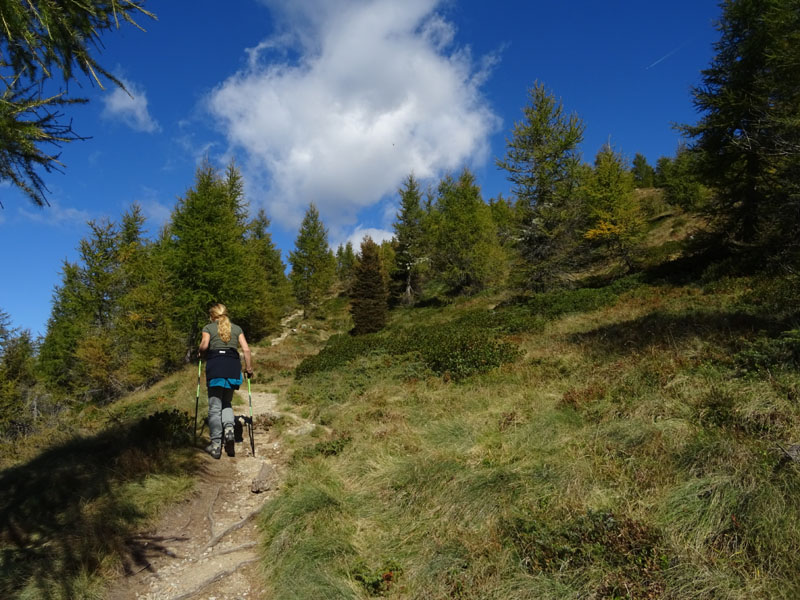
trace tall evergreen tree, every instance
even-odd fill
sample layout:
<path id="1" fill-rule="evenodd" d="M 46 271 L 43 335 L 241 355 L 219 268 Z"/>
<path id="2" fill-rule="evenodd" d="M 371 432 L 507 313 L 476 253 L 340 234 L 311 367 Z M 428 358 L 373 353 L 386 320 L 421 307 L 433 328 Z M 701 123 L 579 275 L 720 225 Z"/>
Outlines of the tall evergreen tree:
<path id="1" fill-rule="evenodd" d="M 633 160 L 632 167 L 632 172 L 634 180 L 634 185 L 638 188 L 650 188 L 654 186 L 654 181 L 655 171 L 653 167 L 649 165 L 645 156 L 639 153 L 636 153 Z"/>
<path id="2" fill-rule="evenodd" d="M 175 285 L 167 264 L 167 245 L 163 238 L 149 244 L 144 238 L 144 218 L 138 205 L 134 205 L 123 215 L 119 235 L 119 278 L 122 290 L 113 329 L 114 351 L 120 356 L 113 375 L 123 389 L 129 389 L 153 382 L 177 366 L 182 356 L 183 344 L 175 321 L 176 317 Z"/>
<path id="3" fill-rule="evenodd" d="M 0 436 L 11 437 L 30 429 L 30 420 L 36 416 L 34 407 L 30 407 L 32 392 L 36 381 L 35 366 L 35 345 L 29 331 L 7 330 L 0 354 Z"/>
<path id="4" fill-rule="evenodd" d="M 703 115 L 697 125 L 685 127 L 685 131 L 694 141 L 693 149 L 701 159 L 699 165 L 704 178 L 717 192 L 710 213 L 723 217 L 721 225 L 734 242 L 746 246 L 768 247 L 772 251 L 784 251 L 787 246 L 798 252 L 797 230 L 800 223 L 800 67 L 800 11 L 797 0 L 725 0 L 722 4 L 722 15 L 718 25 L 720 36 L 711 65 L 702 72 L 702 84 L 693 90 L 694 104 Z"/>
<path id="5" fill-rule="evenodd" d="M 87 311 L 85 301 L 85 291 L 78 264 L 65 261 L 61 273 L 61 284 L 54 289 L 51 314 L 47 323 L 46 333 L 39 354 L 39 367 L 38 372 L 42 374 L 46 385 L 60 397 L 86 388 L 81 366 L 75 356 L 75 350 L 79 342 L 87 333 L 91 320 L 91 314 Z"/>
<path id="6" fill-rule="evenodd" d="M 407 177 L 399 191 L 400 201 L 400 208 L 393 226 L 397 244 L 395 261 L 396 267 L 392 272 L 392 296 L 401 302 L 409 305 L 418 297 L 421 291 L 422 275 L 426 267 L 428 249 L 425 242 L 424 225 L 425 213 L 421 204 L 422 196 L 419 183 L 412 174 Z"/>
<path id="7" fill-rule="evenodd" d="M 187 358 L 191 349 L 196 346 L 200 331 L 207 320 L 207 307 L 214 302 L 224 302 L 237 322 L 246 323 L 253 308 L 251 289 L 242 275 L 247 265 L 244 242 L 245 233 L 240 214 L 241 198 L 231 194 L 230 175 L 224 180 L 207 162 L 197 170 L 195 183 L 178 202 L 173 212 L 170 227 L 171 252 L 169 264 L 177 289 L 178 323 L 184 333 Z"/>
<path id="8" fill-rule="evenodd" d="M 473 174 L 468 169 L 464 169 L 457 180 L 447 176 L 440 182 L 435 210 L 431 215 L 433 232 L 432 264 L 433 272 L 449 289 L 451 293 L 475 292 L 503 278 L 504 271 L 502 257 L 490 209 L 483 200 Z"/>
<path id="9" fill-rule="evenodd" d="M 388 314 L 387 294 L 386 280 L 381 260 L 379 247 L 368 235 L 362 242 L 360 249 L 360 255 L 356 267 L 355 281 L 352 294 L 351 312 L 354 323 L 353 333 L 357 335 L 379 331 L 385 326 Z"/>
<path id="10" fill-rule="evenodd" d="M 334 281 L 336 270 L 336 264 L 335 257 L 328 245 L 327 231 L 321 221 L 318 211 L 312 202 L 307 210 L 301 225 L 295 244 L 295 249 L 291 252 L 289 261 L 291 265 L 290 279 L 296 299 L 303 308 L 305 316 L 317 309 L 325 296 L 329 293 Z"/>
<path id="11" fill-rule="evenodd" d="M 344 294 L 350 295 L 355 281 L 355 274 L 357 258 L 351 241 L 347 241 L 344 245 L 340 244 L 337 248 L 336 255 L 336 270 L 338 279 Z"/>
<path id="12" fill-rule="evenodd" d="M 511 139 L 507 141 L 506 158 L 497 161 L 497 165 L 508 172 L 508 178 L 514 185 L 513 189 L 522 218 L 518 245 L 522 262 L 519 266 L 524 286 L 537 288 L 556 281 L 563 270 L 569 266 L 576 256 L 575 249 L 581 243 L 577 233 L 582 212 L 576 204 L 576 191 L 580 174 L 580 155 L 578 147 L 583 138 L 584 126 L 578 115 L 566 115 L 563 106 L 542 84 L 537 83 L 529 92 L 529 102 L 523 109 L 524 119 L 514 125 Z"/>

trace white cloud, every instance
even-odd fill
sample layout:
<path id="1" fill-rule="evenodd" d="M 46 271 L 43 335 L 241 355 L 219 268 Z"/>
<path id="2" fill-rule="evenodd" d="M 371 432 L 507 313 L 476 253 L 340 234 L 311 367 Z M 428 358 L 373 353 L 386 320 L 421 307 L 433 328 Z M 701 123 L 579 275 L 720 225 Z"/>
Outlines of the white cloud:
<path id="1" fill-rule="evenodd" d="M 355 230 L 343 243 L 351 242 L 355 251 L 358 252 L 363 239 L 368 236 L 375 242 L 379 244 L 384 241 L 391 240 L 394 236 L 394 232 L 389 230 L 374 228 L 365 228 L 359 225 Z"/>
<path id="2" fill-rule="evenodd" d="M 152 237 L 156 237 L 160 229 L 171 219 L 172 207 L 165 204 L 159 201 L 159 194 L 157 190 L 143 185 L 136 201 L 140 207 L 147 221 L 145 226 Z"/>
<path id="3" fill-rule="evenodd" d="M 104 107 L 101 116 L 110 120 L 120 120 L 128 126 L 137 131 L 148 133 L 154 133 L 160 131 L 161 127 L 149 113 L 147 96 L 145 92 L 136 84 L 120 78 L 130 94 L 117 87 L 102 97 Z"/>
<path id="4" fill-rule="evenodd" d="M 219 85 L 208 97 L 208 109 L 221 125 L 231 145 L 243 149 L 247 156 L 244 166 L 253 185 L 267 190 L 266 203 L 271 218 L 285 226 L 297 226 L 309 203 L 314 201 L 327 225 L 337 228 L 354 224 L 360 210 L 380 202 L 383 197 L 396 191 L 403 178 L 413 171 L 420 180 L 439 175 L 442 171 L 458 169 L 466 163 L 481 164 L 488 158 L 488 136 L 499 127 L 499 121 L 480 92 L 492 61 L 475 66 L 468 49 L 453 47 L 454 27 L 435 12 L 440 0 L 338 0 L 299 0 L 289 3 L 265 0 L 284 27 L 277 35 L 248 50 L 248 66 Z"/>
<path id="5" fill-rule="evenodd" d="M 30 221 L 46 225 L 61 227 L 65 227 L 84 226 L 91 218 L 90 214 L 86 211 L 70 207 L 64 207 L 56 201 L 51 200 L 50 205 L 39 208 L 28 209 L 20 207 L 18 210 L 19 215 Z"/>

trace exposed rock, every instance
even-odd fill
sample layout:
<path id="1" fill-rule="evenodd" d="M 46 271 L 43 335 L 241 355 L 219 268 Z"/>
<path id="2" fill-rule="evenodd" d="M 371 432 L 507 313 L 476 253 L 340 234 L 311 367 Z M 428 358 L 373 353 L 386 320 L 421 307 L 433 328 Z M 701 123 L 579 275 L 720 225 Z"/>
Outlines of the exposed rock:
<path id="1" fill-rule="evenodd" d="M 251 487 L 251 491 L 254 493 L 259 493 L 267 491 L 273 488 L 278 479 L 276 471 L 273 465 L 265 462 L 262 466 L 257 476 L 253 481 Z"/>

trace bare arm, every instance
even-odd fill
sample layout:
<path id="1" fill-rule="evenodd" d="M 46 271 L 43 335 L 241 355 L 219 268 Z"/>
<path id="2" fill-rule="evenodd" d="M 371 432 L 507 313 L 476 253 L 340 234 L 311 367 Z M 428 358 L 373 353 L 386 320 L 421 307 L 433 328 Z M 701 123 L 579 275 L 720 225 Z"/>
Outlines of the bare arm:
<path id="1" fill-rule="evenodd" d="M 198 349 L 200 357 L 205 353 L 208 348 L 210 341 L 210 334 L 204 331 L 202 334 L 201 341 Z"/>
<path id="2" fill-rule="evenodd" d="M 251 352 L 248 345 L 245 337 L 243 333 L 240 333 L 238 337 L 238 341 L 242 349 L 243 354 L 245 359 L 245 365 L 248 376 L 252 376 L 253 371 L 251 357 Z"/>

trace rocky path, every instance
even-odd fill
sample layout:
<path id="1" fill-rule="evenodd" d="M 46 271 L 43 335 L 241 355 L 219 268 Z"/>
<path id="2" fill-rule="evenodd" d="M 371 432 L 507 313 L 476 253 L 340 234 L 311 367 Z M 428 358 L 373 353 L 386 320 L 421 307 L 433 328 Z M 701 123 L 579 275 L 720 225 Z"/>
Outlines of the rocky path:
<path id="1" fill-rule="evenodd" d="M 252 404 L 256 456 L 252 455 L 246 424 L 237 439 L 234 457 L 224 451 L 220 461 L 204 455 L 204 467 L 193 498 L 168 510 L 153 531 L 143 536 L 149 550 L 138 561 L 145 566 L 121 579 L 112 587 L 107 597 L 111 600 L 243 600 L 267 598 L 259 572 L 257 516 L 262 506 L 274 493 L 282 474 L 283 452 L 281 440 L 259 425 L 259 415 L 277 415 L 276 394 L 253 391 Z M 293 434 L 303 433 L 310 425 L 293 415 L 288 415 L 293 426 L 286 433 Z M 238 392 L 245 404 L 233 407 L 237 416 L 250 414 L 246 388 Z M 288 318 L 283 327 L 290 327 Z M 256 494 L 254 488 L 261 488 Z"/>

